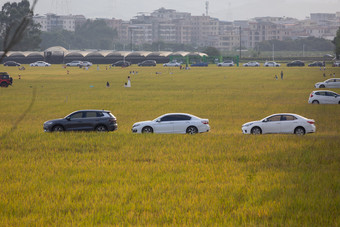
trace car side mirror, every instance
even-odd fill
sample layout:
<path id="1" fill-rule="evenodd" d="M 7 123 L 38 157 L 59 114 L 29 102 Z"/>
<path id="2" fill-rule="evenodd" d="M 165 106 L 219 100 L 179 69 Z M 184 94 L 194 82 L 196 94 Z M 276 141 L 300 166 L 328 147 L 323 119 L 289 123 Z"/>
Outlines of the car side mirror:
<path id="1" fill-rule="evenodd" d="M 158 123 L 162 121 L 159 119 L 156 120 L 157 124 Z"/>
<path id="2" fill-rule="evenodd" d="M 70 121 L 72 119 L 70 117 L 66 117 L 66 120 Z"/>
<path id="3" fill-rule="evenodd" d="M 267 122 L 269 120 L 265 119 L 261 122 Z"/>

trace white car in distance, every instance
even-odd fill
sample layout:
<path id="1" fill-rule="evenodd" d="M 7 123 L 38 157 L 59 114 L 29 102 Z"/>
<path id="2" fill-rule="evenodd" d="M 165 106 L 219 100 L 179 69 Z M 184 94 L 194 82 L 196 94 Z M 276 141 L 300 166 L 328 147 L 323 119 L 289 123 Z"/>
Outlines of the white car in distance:
<path id="1" fill-rule="evenodd" d="M 31 67 L 48 67 L 52 65 L 48 63 L 43 61 L 37 61 L 30 64 Z"/>
<path id="2" fill-rule="evenodd" d="M 87 61 L 83 61 L 81 64 L 81 66 L 85 67 L 89 67 L 93 65 L 91 62 Z"/>
<path id="3" fill-rule="evenodd" d="M 82 66 L 83 62 L 81 61 L 73 61 L 65 64 L 67 65 L 65 66 L 73 67 L 77 67 Z"/>
<path id="4" fill-rule="evenodd" d="M 222 67 L 230 67 L 234 66 L 234 62 L 231 60 L 226 60 L 226 61 L 219 63 L 217 63 L 217 66 Z"/>
<path id="5" fill-rule="evenodd" d="M 340 95 L 334 92 L 326 90 L 319 90 L 317 91 L 313 91 L 310 95 L 308 101 L 309 104 L 340 104 Z"/>
<path id="6" fill-rule="evenodd" d="M 185 133 L 189 134 L 193 134 L 207 132 L 210 130 L 209 121 L 208 119 L 203 119 L 193 115 L 184 113 L 168 113 L 156 118 L 157 119 L 147 121 L 137 122 L 133 124 L 132 129 L 132 133 L 166 133 L 170 134 L 172 133 L 185 134 Z"/>
<path id="7" fill-rule="evenodd" d="M 316 131 L 315 122 L 313 119 L 308 119 L 299 115 L 290 113 L 277 113 L 279 114 L 274 114 L 267 117 L 261 120 L 249 122 L 242 125 L 242 132 L 245 134 L 264 134 L 277 133 L 290 134 L 303 135 L 307 133 L 313 133 Z"/>
<path id="8" fill-rule="evenodd" d="M 266 61 L 264 64 L 265 67 L 280 67 L 281 65 L 280 64 L 273 61 Z"/>
<path id="9" fill-rule="evenodd" d="M 329 79 L 323 82 L 319 82 L 315 84 L 315 87 L 318 88 L 340 88 L 340 78 L 331 78 L 333 79 Z"/>
<path id="10" fill-rule="evenodd" d="M 260 65 L 260 63 L 256 62 L 247 62 L 249 63 L 244 63 L 243 66 L 246 67 L 259 67 Z"/>
<path id="11" fill-rule="evenodd" d="M 178 67 L 182 64 L 176 61 L 171 61 L 162 65 L 165 67 Z"/>

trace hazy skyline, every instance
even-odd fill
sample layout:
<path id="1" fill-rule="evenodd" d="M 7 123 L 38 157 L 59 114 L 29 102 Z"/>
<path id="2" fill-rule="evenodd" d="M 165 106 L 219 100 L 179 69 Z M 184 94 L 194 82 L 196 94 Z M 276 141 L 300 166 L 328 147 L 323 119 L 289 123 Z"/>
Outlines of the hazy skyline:
<path id="1" fill-rule="evenodd" d="M 146 0 L 142 1 L 134 0 L 98 0 L 94 1 L 74 0 L 39 0 L 35 10 L 35 14 L 55 13 L 61 15 L 72 14 L 74 15 L 81 14 L 88 18 L 114 18 L 126 20 L 130 20 L 140 12 L 150 13 L 162 7 L 169 9 L 173 9 L 180 12 L 188 12 L 194 15 L 201 15 L 206 13 L 205 4 L 206 0 L 152 0 Z M 209 0 L 209 16 L 228 21 L 250 19 L 250 18 L 266 16 L 292 17 L 302 19 L 310 16 L 310 13 L 334 13 L 340 10 L 340 0 L 309 0 L 220 0 Z M 9 0 L 0 0 L 1 6 Z M 12 2 L 20 2 L 18 1 L 9 1 Z"/>

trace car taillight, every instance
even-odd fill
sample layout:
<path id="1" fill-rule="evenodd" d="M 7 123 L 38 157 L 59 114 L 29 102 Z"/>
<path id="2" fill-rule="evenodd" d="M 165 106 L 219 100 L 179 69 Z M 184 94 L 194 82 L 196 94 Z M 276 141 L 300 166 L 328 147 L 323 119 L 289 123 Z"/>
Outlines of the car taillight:
<path id="1" fill-rule="evenodd" d="M 209 121 L 204 120 L 200 122 L 204 123 L 202 124 L 209 124 Z"/>
<path id="2" fill-rule="evenodd" d="M 306 121 L 310 124 L 315 124 L 315 122 L 313 121 Z"/>
<path id="3" fill-rule="evenodd" d="M 313 96 L 313 94 L 310 94 L 311 99 Z"/>

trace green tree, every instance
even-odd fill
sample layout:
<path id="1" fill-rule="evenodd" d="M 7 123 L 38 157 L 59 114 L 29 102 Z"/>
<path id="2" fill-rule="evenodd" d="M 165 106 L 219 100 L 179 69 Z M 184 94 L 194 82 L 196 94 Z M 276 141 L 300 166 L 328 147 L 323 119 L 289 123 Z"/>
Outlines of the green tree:
<path id="1" fill-rule="evenodd" d="M 340 27 L 337 31 L 336 36 L 333 41 L 332 41 L 335 46 L 335 51 L 336 59 L 339 59 L 340 57 Z"/>
<path id="2" fill-rule="evenodd" d="M 34 23 L 31 17 L 32 13 L 30 8 L 30 4 L 28 0 L 23 0 L 17 4 L 16 2 L 12 3 L 8 2 L 3 5 L 0 14 L 0 48 L 4 50 L 4 42 L 7 42 L 13 38 L 17 31 L 17 29 L 20 25 L 24 17 L 28 18 L 28 22 L 25 30 L 23 31 L 21 39 L 11 50 L 19 50 L 23 51 L 30 50 L 34 50 L 38 49 L 41 41 L 40 36 L 40 25 Z"/>
<path id="3" fill-rule="evenodd" d="M 209 56 L 220 56 L 221 54 L 219 50 L 217 48 L 213 47 L 206 47 L 203 52 L 204 53 L 205 53 Z"/>

